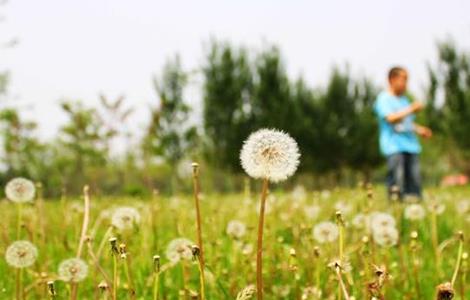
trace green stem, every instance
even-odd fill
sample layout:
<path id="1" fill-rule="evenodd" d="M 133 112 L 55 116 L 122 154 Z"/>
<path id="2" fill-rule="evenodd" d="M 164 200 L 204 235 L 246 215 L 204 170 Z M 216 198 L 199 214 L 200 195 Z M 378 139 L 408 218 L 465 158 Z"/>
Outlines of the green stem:
<path id="1" fill-rule="evenodd" d="M 262 266 L 262 258 L 263 236 L 263 231 L 264 221 L 265 207 L 267 194 L 268 184 L 268 180 L 264 179 L 263 181 L 261 198 L 260 209 L 259 221 L 258 226 L 258 233 L 257 254 L 256 267 L 257 273 L 256 271 L 257 277 L 257 300 L 263 300 L 263 289 Z"/>
<path id="2" fill-rule="evenodd" d="M 160 272 L 155 272 L 154 281 L 153 298 L 153 300 L 158 300 L 159 290 L 159 282 Z"/>
<path id="3" fill-rule="evenodd" d="M 452 287 L 453 287 L 457 278 L 461 262 L 461 258 L 463 253 L 463 247 L 464 241 L 463 243 L 463 238 L 460 238 L 459 242 L 458 255 L 456 264 L 454 272 L 452 278 L 451 283 Z"/>
<path id="4" fill-rule="evenodd" d="M 21 235 L 21 231 L 22 213 L 22 203 L 18 203 L 17 208 L 17 240 L 19 240 Z"/>
<path id="5" fill-rule="evenodd" d="M 117 255 L 115 254 L 113 254 L 113 286 L 112 299 L 115 300 L 117 299 L 117 287 L 118 283 L 117 274 L 118 268 Z"/>

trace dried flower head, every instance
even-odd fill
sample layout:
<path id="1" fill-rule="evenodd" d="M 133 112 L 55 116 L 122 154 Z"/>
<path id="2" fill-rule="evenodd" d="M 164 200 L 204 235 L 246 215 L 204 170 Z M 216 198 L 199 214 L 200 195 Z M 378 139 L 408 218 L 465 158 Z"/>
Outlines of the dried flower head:
<path id="1" fill-rule="evenodd" d="M 31 266 L 36 260 L 38 255 L 38 250 L 31 242 L 24 240 L 14 242 L 7 248 L 5 256 L 7 263 L 13 267 L 18 268 L 23 268 Z"/>
<path id="2" fill-rule="evenodd" d="M 36 189 L 34 183 L 30 180 L 23 178 L 19 177 L 13 179 L 8 182 L 5 188 L 5 193 L 8 199 L 13 202 L 20 203 L 29 202 L 33 201 L 35 194 Z"/>
<path id="3" fill-rule="evenodd" d="M 132 229 L 136 225 L 140 223 L 141 218 L 140 214 L 135 208 L 131 207 L 120 207 L 115 210 L 112 217 L 111 222 L 115 227 L 121 230 Z"/>
<path id="4" fill-rule="evenodd" d="M 285 180 L 294 174 L 298 166 L 300 154 L 296 141 L 286 133 L 272 129 L 261 129 L 251 134 L 244 143 L 240 154 L 241 164 L 246 173 L 253 178 L 266 179 L 272 182 L 277 182 Z"/>
<path id="5" fill-rule="evenodd" d="M 181 260 L 185 260 L 189 261 L 191 260 L 193 256 L 192 251 L 192 247 L 193 243 L 188 239 L 184 238 L 178 238 L 171 241 L 170 242 L 167 247 L 166 254 L 167 257 L 171 262 L 176 263 L 180 261 Z"/>
<path id="6" fill-rule="evenodd" d="M 237 294 L 237 296 L 236 300 L 246 300 L 251 299 L 256 291 L 256 287 L 254 285 L 250 285 L 246 287 L 241 291 Z"/>
<path id="7" fill-rule="evenodd" d="M 246 225 L 242 222 L 238 220 L 232 220 L 227 224 L 226 233 L 233 238 L 238 239 L 242 238 L 246 233 Z"/>
<path id="8" fill-rule="evenodd" d="M 86 277 L 88 273 L 88 266 L 85 261 L 79 258 L 71 258 L 61 262 L 59 266 L 58 271 L 59 276 L 63 281 L 68 282 L 78 282 L 83 281 Z"/>
<path id="9" fill-rule="evenodd" d="M 313 229 L 313 236 L 316 241 L 320 243 L 324 243 L 331 242 L 335 241 L 338 237 L 339 233 L 338 226 L 332 222 L 328 221 L 327 221 L 317 224 Z"/>

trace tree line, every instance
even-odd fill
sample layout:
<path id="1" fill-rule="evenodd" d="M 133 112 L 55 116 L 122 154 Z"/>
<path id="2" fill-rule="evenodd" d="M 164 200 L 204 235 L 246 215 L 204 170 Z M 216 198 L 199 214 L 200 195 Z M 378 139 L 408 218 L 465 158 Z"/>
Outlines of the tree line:
<path id="1" fill-rule="evenodd" d="M 292 78 L 288 75 L 281 51 L 274 45 L 255 51 L 222 41 L 211 41 L 205 52 L 203 63 L 197 71 L 185 71 L 178 56 L 173 56 L 153 79 L 156 98 L 151 108 L 143 137 L 136 142 L 126 125 L 134 110 L 122 96 L 112 100 L 101 94 L 98 106 L 88 107 L 79 101 L 64 100 L 60 105 L 67 119 L 53 140 L 43 141 L 37 135 L 37 122 L 23 119 L 20 111 L 6 105 L 0 112 L 1 155 L 2 169 L 0 180 L 4 182 L 15 176 L 25 176 L 42 182 L 46 193 L 55 195 L 79 192 L 83 184 L 91 184 L 104 193 L 122 193 L 138 195 L 157 189 L 164 191 L 184 190 L 190 175 L 190 161 L 197 160 L 205 167 L 207 185 L 217 188 L 230 188 L 240 184 L 239 151 L 243 142 L 252 131 L 264 127 L 278 128 L 287 132 L 297 140 L 302 154 L 300 171 L 307 178 L 328 178 L 328 182 L 341 182 L 347 174 L 367 180 L 373 180 L 383 161 L 378 149 L 377 121 L 373 111 L 373 104 L 380 88 L 372 79 L 353 75 L 347 65 L 332 67 L 326 86 L 310 87 L 302 77 Z M 437 62 L 428 65 L 428 81 L 426 95 L 426 109 L 420 117 L 435 130 L 437 141 L 428 147 L 423 159 L 444 161 L 441 172 L 447 172 L 451 167 L 470 175 L 470 53 L 457 49 L 453 41 L 438 43 Z M 195 117 L 193 103 L 185 96 L 194 76 L 201 79 L 202 118 Z M 8 73 L 3 71 L 0 75 L 0 92 L 3 99 L 8 99 Z M 127 148 L 118 156 L 111 150 L 117 139 L 126 141 Z M 438 171 L 435 163 L 424 172 L 434 174 Z"/>

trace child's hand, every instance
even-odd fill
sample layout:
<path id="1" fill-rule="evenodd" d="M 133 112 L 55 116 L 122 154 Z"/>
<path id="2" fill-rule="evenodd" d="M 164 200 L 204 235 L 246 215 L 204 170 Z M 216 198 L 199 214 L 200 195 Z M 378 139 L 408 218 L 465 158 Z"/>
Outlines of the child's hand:
<path id="1" fill-rule="evenodd" d="M 424 138 L 428 138 L 432 137 L 432 130 L 429 128 L 424 126 L 416 125 L 415 128 L 415 132 L 420 136 Z"/>

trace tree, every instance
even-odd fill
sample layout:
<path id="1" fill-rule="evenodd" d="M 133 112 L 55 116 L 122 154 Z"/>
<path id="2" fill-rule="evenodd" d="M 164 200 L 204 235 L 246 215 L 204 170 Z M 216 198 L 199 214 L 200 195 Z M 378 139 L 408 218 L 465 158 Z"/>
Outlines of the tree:
<path id="1" fill-rule="evenodd" d="M 203 87 L 203 120 L 205 133 L 208 139 L 205 145 L 207 159 L 217 168 L 222 168 L 240 171 L 239 154 L 243 141 L 253 128 L 251 121 L 252 108 L 251 104 L 252 96 L 253 76 L 245 49 L 235 49 L 228 44 L 212 42 L 210 49 L 206 56 L 206 60 L 203 69 L 204 82 Z"/>
<path id="2" fill-rule="evenodd" d="M 177 56 L 173 59 L 168 61 L 164 67 L 160 78 L 154 77 L 153 83 L 160 101 L 158 106 L 151 111 L 151 121 L 147 129 L 146 135 L 143 141 L 143 149 L 147 157 L 158 157 L 162 158 L 172 166 L 175 166 L 184 156 L 189 155 L 197 134 L 196 127 L 189 125 L 189 119 L 191 108 L 185 100 L 184 95 L 185 88 L 188 82 L 188 76 L 182 69 L 179 57 Z"/>
<path id="3" fill-rule="evenodd" d="M 469 52 L 459 52 L 456 48 L 454 42 L 448 41 L 438 45 L 439 60 L 437 66 L 430 70 L 430 93 L 435 96 L 437 90 L 442 89 L 444 97 L 444 103 L 441 108 L 436 108 L 435 104 L 431 102 L 432 107 L 428 107 L 428 115 L 436 127 L 440 125 L 437 121 L 437 117 L 441 117 L 443 132 L 449 136 L 452 143 L 459 148 L 461 159 L 460 164 L 463 170 L 470 175 L 470 139 L 468 138 L 470 130 L 470 56 Z"/>

